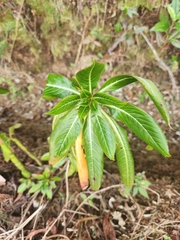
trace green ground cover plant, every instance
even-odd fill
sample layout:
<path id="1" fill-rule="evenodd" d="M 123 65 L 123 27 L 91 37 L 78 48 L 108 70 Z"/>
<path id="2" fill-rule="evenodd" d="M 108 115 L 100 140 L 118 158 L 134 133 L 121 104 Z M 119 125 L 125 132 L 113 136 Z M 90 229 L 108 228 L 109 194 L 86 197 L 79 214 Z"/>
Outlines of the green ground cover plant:
<path id="1" fill-rule="evenodd" d="M 134 162 L 128 139 L 127 133 L 123 126 L 127 126 L 131 131 L 148 145 L 147 149 L 154 149 L 166 157 L 170 157 L 166 138 L 159 126 L 151 116 L 141 109 L 127 102 L 124 102 L 112 96 L 110 93 L 129 84 L 136 82 L 140 83 L 151 99 L 164 120 L 170 127 L 170 122 L 167 107 L 162 95 L 156 86 L 152 81 L 137 76 L 125 75 L 119 75 L 111 78 L 99 87 L 99 80 L 104 68 L 104 64 L 94 61 L 92 65 L 76 73 L 76 75 L 70 79 L 58 74 L 49 74 L 43 94 L 43 98 L 50 100 L 58 98 L 62 100 L 47 113 L 54 116 L 52 131 L 49 140 L 49 144 L 50 150 L 48 155 L 49 163 L 52 164 L 63 161 L 67 156 L 72 166 L 78 171 L 80 182 L 82 189 L 86 189 L 90 183 L 91 189 L 96 190 L 101 187 L 104 165 L 104 154 L 111 160 L 116 159 L 118 168 L 123 182 L 126 186 L 131 187 L 134 183 Z"/>
<path id="2" fill-rule="evenodd" d="M 178 48 L 180 48 L 180 39 L 179 41 L 180 35 L 180 5 L 179 0 L 173 0 L 172 3 L 167 5 L 166 7 L 167 11 L 163 8 L 162 8 L 160 13 L 159 22 L 154 25 L 151 29 L 151 31 L 159 32 L 163 32 L 166 33 L 166 37 L 164 42 L 165 44 L 170 43 L 175 47 Z"/>

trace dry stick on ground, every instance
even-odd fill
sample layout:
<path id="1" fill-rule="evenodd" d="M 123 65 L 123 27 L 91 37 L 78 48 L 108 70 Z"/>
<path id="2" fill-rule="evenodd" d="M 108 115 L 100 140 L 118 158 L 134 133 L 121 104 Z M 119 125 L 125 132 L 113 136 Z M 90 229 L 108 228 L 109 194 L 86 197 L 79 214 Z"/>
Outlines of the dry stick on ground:
<path id="1" fill-rule="evenodd" d="M 157 52 L 149 40 L 143 32 L 139 33 L 141 34 L 148 45 L 152 51 L 155 57 L 155 58 L 163 69 L 164 69 L 168 72 L 172 85 L 172 90 L 175 95 L 177 98 L 178 101 L 179 99 L 179 90 L 176 84 L 176 81 L 174 76 L 170 68 L 159 56 Z"/>
<path id="2" fill-rule="evenodd" d="M 104 15 L 103 19 L 102 28 L 104 29 L 105 22 L 107 10 L 108 0 L 106 0 L 104 11 Z"/>
<path id="3" fill-rule="evenodd" d="M 67 208 L 68 204 L 69 196 L 69 185 L 68 178 L 69 166 L 70 164 L 68 160 L 67 164 L 65 177 L 66 189 L 66 198 L 64 207 Z M 66 218 L 64 214 L 64 221 L 63 219 L 64 225 L 64 234 L 66 234 Z"/>
<path id="4" fill-rule="evenodd" d="M 74 65 L 75 69 L 76 69 L 80 56 L 83 44 L 84 39 L 85 37 L 85 33 L 88 26 L 89 22 L 91 19 L 91 14 L 90 17 L 86 20 L 82 34 L 81 41 L 79 45 L 79 46 L 76 57 L 75 62 L 75 67 Z"/>
<path id="5" fill-rule="evenodd" d="M 123 184 L 115 184 L 117 185 L 113 185 L 99 190 L 94 192 L 91 194 L 79 205 L 70 219 L 68 225 L 71 221 L 72 223 L 72 220 L 74 217 L 76 213 L 84 204 L 85 203 L 95 195 L 99 193 L 101 193 L 105 192 L 109 190 L 111 190 L 115 188 L 118 188 L 123 187 Z M 85 191 L 84 193 L 86 193 Z"/>
<path id="6" fill-rule="evenodd" d="M 44 205 L 41 205 L 34 213 L 29 216 L 30 217 L 26 219 L 20 226 L 15 229 L 11 231 L 9 231 L 11 234 L 5 238 L 3 238 L 4 236 L 8 234 L 8 232 L 5 233 L 7 234 L 0 234 L 0 239 L 8 240 L 12 240 L 14 236 L 28 224 L 35 216 L 41 212 L 44 207 Z"/>
<path id="7" fill-rule="evenodd" d="M 46 240 L 46 237 L 49 232 L 50 232 L 51 228 L 55 225 L 57 221 L 61 219 L 64 213 L 68 212 L 72 212 L 73 214 L 68 224 L 67 225 L 71 222 L 72 222 L 72 220 L 76 214 L 79 214 L 78 210 L 85 204 L 83 203 L 86 203 L 91 197 L 92 199 L 92 196 L 97 194 L 100 193 L 107 192 L 105 191 L 111 190 L 115 188 L 118 188 L 123 187 L 123 184 L 116 184 L 118 185 L 113 185 L 99 190 L 94 192 L 87 197 L 78 207 L 75 211 L 71 211 L 64 208 L 59 214 L 55 221 L 48 227 L 46 232 L 41 240 Z"/>
<path id="8" fill-rule="evenodd" d="M 16 229 L 11 230 L 7 232 L 5 232 L 4 237 L 6 234 L 7 238 L 4 239 L 3 236 L 3 234 L 0 234 L 0 240 L 1 238 L 5 240 L 9 239 L 13 240 L 11 238 L 10 239 L 8 235 L 7 237 L 8 234 L 13 237 L 15 237 L 17 233 L 21 230 L 23 231 L 23 227 L 25 226 L 24 223 L 24 219 L 26 218 L 26 214 L 27 214 L 34 201 L 39 193 L 38 191 L 37 193 L 33 194 L 31 201 L 27 204 L 29 205 L 27 206 L 23 215 L 21 218 L 21 219 L 20 223 L 16 226 Z M 31 215 L 26 221 L 27 221 L 27 225 L 29 223 L 28 220 L 29 219 L 30 222 L 32 218 L 31 219 Z"/>
<path id="9" fill-rule="evenodd" d="M 21 14 L 24 3 L 24 0 L 22 0 L 19 11 L 16 17 L 15 28 L 15 35 L 14 40 L 12 44 L 11 50 L 9 58 L 9 62 L 11 62 L 12 58 L 11 60 L 12 57 L 12 55 L 14 48 L 15 44 L 18 34 L 18 24 L 21 17 Z"/>

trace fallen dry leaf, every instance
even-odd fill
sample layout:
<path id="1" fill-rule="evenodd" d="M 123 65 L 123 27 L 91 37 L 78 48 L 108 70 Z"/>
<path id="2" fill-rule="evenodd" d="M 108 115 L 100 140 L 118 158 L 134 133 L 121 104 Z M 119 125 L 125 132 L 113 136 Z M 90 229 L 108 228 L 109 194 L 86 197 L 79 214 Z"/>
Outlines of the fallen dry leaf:
<path id="1" fill-rule="evenodd" d="M 173 230 L 170 236 L 172 240 L 179 240 L 180 239 L 180 235 L 178 230 Z"/>
<path id="2" fill-rule="evenodd" d="M 105 215 L 103 221 L 103 229 L 105 237 L 106 240 L 116 240 L 116 234 L 114 229 L 112 225 L 109 220 L 109 215 L 110 215 L 109 213 Z"/>

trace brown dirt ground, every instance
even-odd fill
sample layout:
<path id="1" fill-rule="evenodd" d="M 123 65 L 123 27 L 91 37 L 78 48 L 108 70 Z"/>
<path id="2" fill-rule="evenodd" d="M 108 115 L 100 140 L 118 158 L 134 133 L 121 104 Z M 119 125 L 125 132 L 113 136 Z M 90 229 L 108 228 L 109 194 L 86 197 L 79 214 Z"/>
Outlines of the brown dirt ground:
<path id="1" fill-rule="evenodd" d="M 136 173 L 145 171 L 146 177 L 152 184 L 148 190 L 149 200 L 140 196 L 125 198 L 123 194 L 123 186 L 114 162 L 106 160 L 102 187 L 98 192 L 93 192 L 89 189 L 83 193 L 88 197 L 83 201 L 77 175 L 60 182 L 51 201 L 39 194 L 30 195 L 26 192 L 21 195 L 16 194 L 19 184 L 20 173 L 13 164 L 5 162 L 0 154 L 0 173 L 6 180 L 6 184 L 0 187 L 0 239 L 4 240 L 19 239 L 31 239 L 35 240 L 44 239 L 68 239 L 91 240 L 139 239 L 180 240 L 180 156 L 179 152 L 180 138 L 180 124 L 179 99 L 175 99 L 168 74 L 159 67 L 156 61 L 149 60 L 143 55 L 139 55 L 138 61 L 132 62 L 131 56 L 124 57 L 122 50 L 109 55 L 108 52 L 103 60 L 110 65 L 107 73 L 103 76 L 102 81 L 113 75 L 125 73 L 138 75 L 155 81 L 163 94 L 170 110 L 172 129 L 166 126 L 153 106 L 144 93 L 141 87 L 137 85 L 128 86 L 122 91 L 116 92 L 115 95 L 134 103 L 148 112 L 155 118 L 162 128 L 168 139 L 171 157 L 165 158 L 155 151 L 147 151 L 144 144 L 129 132 L 129 139 L 135 161 Z M 48 150 L 47 138 L 51 131 L 51 124 L 52 118 L 43 114 L 54 106 L 53 102 L 42 100 L 41 96 L 48 72 L 60 73 L 70 77 L 74 70 L 70 66 L 69 62 L 74 62 L 68 59 L 67 62 L 47 60 L 47 64 L 44 68 L 42 73 L 36 74 L 29 72 L 29 66 L 26 65 L 26 61 L 31 65 L 31 59 L 26 52 L 22 56 L 21 63 L 15 61 L 10 64 L 3 62 L 0 67 L 1 76 L 11 80 L 11 85 L 14 90 L 10 96 L 0 96 L 0 132 L 8 132 L 8 128 L 16 123 L 21 123 L 22 127 L 15 131 L 15 136 L 34 154 L 39 157 Z M 23 152 L 12 144 L 12 149 L 27 168 L 34 172 L 42 170 Z M 80 56 L 78 68 L 83 67 L 96 56 Z M 179 87 L 180 72 L 178 71 L 175 75 Z"/>
<path id="2" fill-rule="evenodd" d="M 149 199 L 146 199 L 139 195 L 134 198 L 127 198 L 123 197 L 123 188 L 115 163 L 110 161 L 106 160 L 105 165 L 105 171 L 101 190 L 94 193 L 89 189 L 84 193 L 93 200 L 93 206 L 87 199 L 83 201 L 77 176 L 73 176 L 67 181 L 60 182 L 52 200 L 48 200 L 40 195 L 32 196 L 25 192 L 21 197 L 17 195 L 18 180 L 21 176 L 13 164 L 4 162 L 1 154 L 0 160 L 1 166 L 0 174 L 6 179 L 6 184 L 0 188 L 0 232 L 1 239 L 22 239 L 21 230 L 22 228 L 27 240 L 34 235 L 33 239 L 79 239 L 83 240 L 92 239 L 168 239 L 169 236 L 173 240 L 178 240 L 180 237 L 180 193 L 179 144 L 180 140 L 178 104 L 174 104 L 171 98 L 168 84 L 164 84 L 161 90 L 164 94 L 169 106 L 173 108 L 171 112 L 173 129 L 168 128 L 161 120 L 157 112 L 153 111 L 152 105 L 149 100 L 145 98 L 143 103 L 138 103 L 138 94 L 142 89 L 138 86 L 127 87 L 123 92 L 119 93 L 122 97 L 131 101 L 135 100 L 136 104 L 148 111 L 152 114 L 159 123 L 165 132 L 169 143 L 171 157 L 166 159 L 155 151 L 147 151 L 144 144 L 133 135 L 129 133 L 130 142 L 135 160 L 136 172 L 140 172 L 145 171 L 147 179 L 153 184 L 148 189 Z M 0 113 L 1 119 L 0 130 L 6 132 L 10 126 L 16 123 L 21 123 L 22 127 L 15 131 L 15 136 L 32 152 L 37 156 L 40 156 L 48 150 L 47 138 L 51 130 L 51 117 L 45 115 L 44 113 L 53 106 L 53 102 L 46 102 L 41 99 L 42 90 L 45 85 L 46 73 L 32 76 L 29 76 L 29 81 L 26 86 L 22 85 L 23 81 L 27 76 L 23 73 L 14 72 L 10 69 L 6 70 L 6 74 L 14 74 L 13 82 L 16 87 L 20 85 L 20 89 L 25 88 L 26 97 L 18 96 L 15 100 L 5 96 L 1 96 L 2 108 Z M 29 157 L 14 145 L 12 147 L 15 153 L 21 160 L 31 171 L 35 172 L 40 170 Z M 50 228 L 46 238 L 42 237 L 54 220 L 54 226 Z M 12 235 L 8 232 L 15 227 L 21 229 Z M 27 87 L 28 84 L 34 84 L 34 87 L 29 94 Z M 27 220 L 27 224 L 22 227 L 22 219 Z M 36 210 L 39 214 L 29 219 Z"/>

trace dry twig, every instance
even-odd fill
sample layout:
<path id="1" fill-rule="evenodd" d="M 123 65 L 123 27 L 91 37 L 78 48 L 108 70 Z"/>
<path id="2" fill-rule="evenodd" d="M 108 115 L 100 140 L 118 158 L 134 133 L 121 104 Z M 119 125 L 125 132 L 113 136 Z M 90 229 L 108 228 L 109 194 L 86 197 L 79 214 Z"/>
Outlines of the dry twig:
<path id="1" fill-rule="evenodd" d="M 141 33 L 140 33 L 152 51 L 155 57 L 155 58 L 163 69 L 167 71 L 169 75 L 172 85 L 172 90 L 175 95 L 177 98 L 178 101 L 179 99 L 179 92 L 176 82 L 176 80 L 170 68 L 159 56 L 157 52 L 147 37 L 142 31 Z"/>

